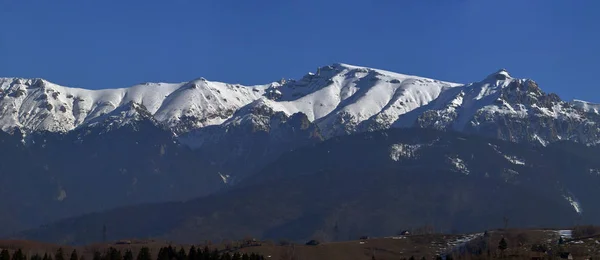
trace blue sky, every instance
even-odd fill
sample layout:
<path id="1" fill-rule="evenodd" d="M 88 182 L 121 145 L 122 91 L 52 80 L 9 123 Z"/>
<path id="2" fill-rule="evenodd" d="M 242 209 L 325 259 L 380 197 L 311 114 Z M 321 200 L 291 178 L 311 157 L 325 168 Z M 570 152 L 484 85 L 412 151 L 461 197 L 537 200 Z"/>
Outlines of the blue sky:
<path id="1" fill-rule="evenodd" d="M 0 0 L 0 76 L 41 77 L 62 85 L 95 89 L 123 87 L 147 81 L 180 82 L 202 77 L 212 80 L 246 84 L 268 83 L 282 78 L 297 78 L 318 67 L 338 62 L 360 65 L 457 82 L 477 81 L 500 68 L 506 68 L 513 76 L 535 79 L 546 92 L 555 92 L 566 99 L 577 98 L 600 102 L 600 87 L 596 79 L 600 65 L 600 17 L 595 14 L 600 8 L 600 1 L 534 0 L 454 0 L 432 1 L 410 0 L 365 0 L 361 1 L 307 0 L 170 1 L 158 0 L 135 1 L 53 0 Z"/>

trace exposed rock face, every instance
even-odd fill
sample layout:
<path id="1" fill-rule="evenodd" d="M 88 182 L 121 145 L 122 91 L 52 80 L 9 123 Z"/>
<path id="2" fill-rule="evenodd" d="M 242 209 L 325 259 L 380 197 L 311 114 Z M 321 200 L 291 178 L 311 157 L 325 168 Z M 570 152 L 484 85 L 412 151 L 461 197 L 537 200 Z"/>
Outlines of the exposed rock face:
<path id="1" fill-rule="evenodd" d="M 600 140 L 600 130 L 598 126 L 598 113 L 592 110 L 587 111 L 571 103 L 562 101 L 556 94 L 548 94 L 543 92 L 533 80 L 512 79 L 505 70 L 490 76 L 484 81 L 466 86 L 462 89 L 456 89 L 456 93 L 446 92 L 430 105 L 429 109 L 418 116 L 414 125 L 423 128 L 431 128 L 443 130 L 451 130 L 497 138 L 514 142 L 531 142 L 544 145 L 561 140 L 569 140 L 589 144 L 597 144 Z"/>

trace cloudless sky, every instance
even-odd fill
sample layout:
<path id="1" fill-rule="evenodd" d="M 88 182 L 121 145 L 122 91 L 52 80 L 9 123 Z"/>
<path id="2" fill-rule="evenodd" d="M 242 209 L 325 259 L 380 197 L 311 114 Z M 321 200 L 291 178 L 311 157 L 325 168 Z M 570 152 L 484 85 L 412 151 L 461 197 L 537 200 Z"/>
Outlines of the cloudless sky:
<path id="1" fill-rule="evenodd" d="M 462 83 L 477 81 L 500 68 L 506 68 L 514 77 L 535 79 L 546 92 L 556 92 L 565 99 L 577 98 L 600 103 L 599 69 L 600 63 L 600 0 L 442 0 L 438 1 L 414 0 L 189 0 L 0 0 L 0 77 L 41 77 L 61 85 L 94 89 L 126 87 L 143 82 L 181 82 L 203 77 L 211 80 L 245 84 L 263 84 L 284 78 L 298 78 L 318 67 L 338 62 L 371 67 Z"/>

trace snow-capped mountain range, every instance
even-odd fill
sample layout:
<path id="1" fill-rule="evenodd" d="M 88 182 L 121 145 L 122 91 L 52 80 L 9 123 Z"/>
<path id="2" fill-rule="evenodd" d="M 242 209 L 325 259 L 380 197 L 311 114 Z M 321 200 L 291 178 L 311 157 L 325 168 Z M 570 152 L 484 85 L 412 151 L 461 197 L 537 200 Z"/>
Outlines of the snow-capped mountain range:
<path id="1" fill-rule="evenodd" d="M 321 136 L 325 138 L 358 132 L 386 129 L 392 127 L 424 127 L 473 133 L 513 141 L 530 141 L 544 144 L 559 140 L 571 140 L 594 144 L 600 141 L 600 133 L 598 129 L 600 105 L 582 101 L 564 102 L 557 95 L 544 93 L 533 80 L 512 78 L 506 70 L 500 70 L 475 83 L 459 84 L 375 69 L 344 64 L 335 64 L 319 68 L 298 80 L 283 80 L 263 85 L 249 86 L 208 81 L 202 78 L 183 83 L 147 83 L 119 89 L 90 90 L 64 87 L 41 79 L 0 78 L 0 128 L 8 133 L 18 129 L 25 133 L 44 131 L 67 132 L 80 128 L 100 126 L 120 127 L 146 118 L 180 136 L 195 130 L 217 125 L 226 128 L 243 124 L 251 124 L 260 128 L 265 121 L 260 111 L 271 111 L 267 117 L 276 112 L 288 117 L 297 113 L 304 114 L 310 123 L 317 126 Z"/>

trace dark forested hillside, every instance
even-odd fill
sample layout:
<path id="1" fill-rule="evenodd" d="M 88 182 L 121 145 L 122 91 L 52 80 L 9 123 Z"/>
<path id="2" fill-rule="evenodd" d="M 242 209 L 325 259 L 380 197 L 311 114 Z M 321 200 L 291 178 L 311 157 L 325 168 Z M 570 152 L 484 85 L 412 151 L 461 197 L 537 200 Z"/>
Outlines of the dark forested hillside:
<path id="1" fill-rule="evenodd" d="M 0 235 L 36 226 L 63 218 L 121 206 L 160 201 L 180 200 L 205 195 L 220 189 L 224 184 L 217 171 L 190 149 L 175 142 L 169 133 L 153 126 L 146 126 L 142 121 L 139 128 L 126 127 L 107 132 L 99 132 L 99 129 L 83 129 L 66 134 L 42 133 L 28 135 L 23 139 L 19 133 L 10 135 L 0 131 L 0 155 L 4 163 L 0 163 L 0 224 Z"/>
<path id="2" fill-rule="evenodd" d="M 411 129 L 407 130 L 390 130 L 336 138 L 288 153 L 256 174 L 256 178 L 224 192 L 185 202 L 152 204 L 124 208 L 67 219 L 45 227 L 28 231 L 19 235 L 26 238 L 63 243 L 86 243 L 98 240 L 99 235 L 96 228 L 106 224 L 110 230 L 109 239 L 158 237 L 181 242 L 209 239 L 233 239 L 248 236 L 263 238 L 288 238 L 294 240 L 317 238 L 324 241 L 347 239 L 365 235 L 392 235 L 402 230 L 475 231 L 505 226 L 520 227 L 568 226 L 581 222 L 596 222 L 600 213 L 594 206 L 598 193 L 600 161 L 595 160 L 600 153 L 598 149 L 569 143 L 557 143 L 547 147 L 532 146 L 447 132 Z"/>

